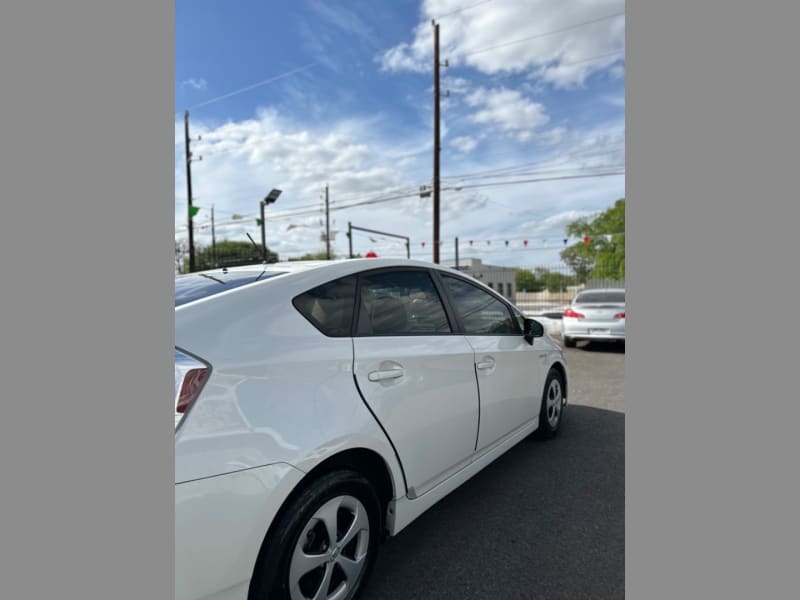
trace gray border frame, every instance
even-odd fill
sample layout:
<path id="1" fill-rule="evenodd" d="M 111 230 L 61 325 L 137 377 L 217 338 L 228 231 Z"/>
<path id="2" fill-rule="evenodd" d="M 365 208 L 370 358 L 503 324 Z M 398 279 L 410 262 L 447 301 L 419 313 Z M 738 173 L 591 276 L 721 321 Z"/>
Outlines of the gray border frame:
<path id="1" fill-rule="evenodd" d="M 60 3 L 3 2 L 0 8 L 0 71 L 3 75 L 0 109 L 0 182 L 4 212 L 0 221 L 0 255 L 4 258 L 0 326 L 2 332 L 0 444 L 2 495 L 0 502 L 0 598 L 163 599 L 174 597 L 174 421 L 171 417 L 173 343 L 174 223 L 174 6 L 169 2 L 114 2 L 80 0 Z"/>
<path id="2" fill-rule="evenodd" d="M 791 379 L 797 370 L 796 327 L 782 308 L 794 313 L 791 289 L 796 287 L 796 190 L 798 117 L 796 6 L 789 3 L 673 2 L 652 1 L 627 3 L 627 335 L 625 395 L 626 417 L 626 596 L 637 599 L 714 598 L 737 599 L 797 597 L 798 591 L 798 530 L 797 425 L 800 394 Z"/>
<path id="3" fill-rule="evenodd" d="M 170 415 L 173 297 L 173 6 L 162 2 L 113 4 L 96 0 L 47 5 L 4 2 L 0 10 L 0 70 L 3 74 L 0 177 L 4 212 L 0 225 L 0 250 L 4 259 L 2 330 L 0 449 L 3 496 L 0 512 L 0 598 L 170 598 L 173 593 L 173 426 Z M 790 3 L 655 2 L 628 4 L 627 72 L 629 309 L 626 396 L 627 428 L 626 583 L 630 599 L 795 597 L 798 587 L 797 397 L 793 319 L 760 321 L 763 307 L 793 309 L 780 301 L 796 297 L 796 184 L 798 124 L 796 70 L 798 9 Z"/>

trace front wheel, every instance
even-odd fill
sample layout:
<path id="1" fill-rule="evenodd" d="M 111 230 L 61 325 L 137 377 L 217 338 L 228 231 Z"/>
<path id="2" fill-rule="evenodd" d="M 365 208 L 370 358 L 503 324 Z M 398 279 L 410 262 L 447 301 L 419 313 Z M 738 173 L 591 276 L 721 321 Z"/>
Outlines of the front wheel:
<path id="1" fill-rule="evenodd" d="M 323 476 L 314 482 L 282 512 L 257 562 L 248 600 L 352 600 L 358 597 L 371 571 L 377 552 L 382 526 L 380 503 L 374 489 L 366 479 L 353 471 L 337 471 Z"/>
<path id="2" fill-rule="evenodd" d="M 554 369 L 550 369 L 545 384 L 544 390 L 540 407 L 539 420 L 539 424 L 534 436 L 541 439 L 549 439 L 555 437 L 558 433 L 561 423 L 566 400 L 564 391 L 565 387 L 562 375 Z"/>

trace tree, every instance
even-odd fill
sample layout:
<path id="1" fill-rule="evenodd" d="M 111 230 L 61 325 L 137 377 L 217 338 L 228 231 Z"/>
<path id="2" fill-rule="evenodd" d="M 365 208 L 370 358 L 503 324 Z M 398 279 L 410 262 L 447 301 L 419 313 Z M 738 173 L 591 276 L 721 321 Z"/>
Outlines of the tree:
<path id="1" fill-rule="evenodd" d="M 573 269 L 580 283 L 585 283 L 588 278 L 593 277 L 609 279 L 625 279 L 625 198 L 616 201 L 613 206 L 591 220 L 583 218 L 568 224 L 566 228 L 567 235 L 582 238 L 579 242 L 561 251 L 561 259 Z M 588 243 L 582 240 L 588 237 Z"/>
<path id="2" fill-rule="evenodd" d="M 263 262 L 262 248 L 249 241 L 233 241 L 223 240 L 216 243 L 212 252 L 212 246 L 196 246 L 195 255 L 196 270 L 201 270 L 219 267 L 258 264 Z M 273 263 L 278 261 L 278 254 L 267 248 L 267 263 Z M 188 272 L 188 259 L 185 259 L 184 272 Z"/>
<path id="3" fill-rule="evenodd" d="M 544 268 L 539 266 L 534 272 L 537 279 L 549 292 L 554 293 L 563 291 L 569 286 L 576 284 L 576 277 Z"/>
<path id="4" fill-rule="evenodd" d="M 297 258 L 289 258 L 288 261 L 295 261 L 318 260 L 327 260 L 327 250 L 322 250 L 320 251 L 311 253 L 307 253 Z M 331 259 L 335 259 L 336 257 L 335 253 L 331 250 Z"/>
<path id="5" fill-rule="evenodd" d="M 532 272 L 526 269 L 518 268 L 516 270 L 515 281 L 517 290 L 523 292 L 539 292 L 543 290 L 544 286 L 536 277 Z"/>

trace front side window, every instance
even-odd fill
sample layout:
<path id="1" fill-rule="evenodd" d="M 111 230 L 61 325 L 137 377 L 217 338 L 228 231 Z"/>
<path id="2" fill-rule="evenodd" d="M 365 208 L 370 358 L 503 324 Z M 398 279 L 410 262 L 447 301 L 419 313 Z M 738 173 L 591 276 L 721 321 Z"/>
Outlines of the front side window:
<path id="1" fill-rule="evenodd" d="M 295 298 L 293 304 L 299 312 L 324 334 L 330 337 L 350 337 L 354 305 L 356 276 L 349 276 L 319 286 Z"/>
<path id="2" fill-rule="evenodd" d="M 464 333 L 468 335 L 493 335 L 518 334 L 515 321 L 506 305 L 498 299 L 477 287 L 459 279 L 448 276 L 443 276 L 446 285 L 456 312 L 464 328 Z"/>
<path id="3" fill-rule="evenodd" d="M 426 335 L 448 334 L 452 331 L 441 300 L 429 274 L 423 271 L 390 271 L 370 274 L 362 274 L 360 280 L 360 306 L 357 331 L 357 336 Z"/>

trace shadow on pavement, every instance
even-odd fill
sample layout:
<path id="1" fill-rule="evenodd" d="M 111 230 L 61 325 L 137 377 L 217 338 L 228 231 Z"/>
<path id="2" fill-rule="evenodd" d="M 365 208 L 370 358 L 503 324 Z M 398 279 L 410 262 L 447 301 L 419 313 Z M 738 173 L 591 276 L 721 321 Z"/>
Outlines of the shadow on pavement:
<path id="1" fill-rule="evenodd" d="M 576 347 L 580 350 L 603 353 L 608 353 L 625 354 L 625 343 L 617 341 L 605 342 L 587 341 L 585 342 L 578 342 Z"/>
<path id="2" fill-rule="evenodd" d="M 370 600 L 411 599 L 532 599 L 563 600 L 624 598 L 624 478 L 625 414 L 586 406 L 569 405 L 559 437 L 548 441 L 525 440 L 440 502 L 382 547 L 371 582 L 363 597 Z"/>

